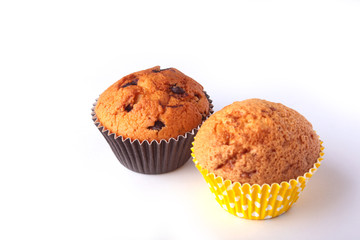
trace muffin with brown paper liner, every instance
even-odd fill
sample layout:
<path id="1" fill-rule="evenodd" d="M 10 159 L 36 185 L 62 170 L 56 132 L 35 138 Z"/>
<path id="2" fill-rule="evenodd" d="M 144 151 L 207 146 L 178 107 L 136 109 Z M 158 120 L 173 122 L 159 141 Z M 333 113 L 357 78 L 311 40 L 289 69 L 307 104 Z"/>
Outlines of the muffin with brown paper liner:
<path id="1" fill-rule="evenodd" d="M 220 204 L 225 210 L 237 216 L 249 219 L 266 219 L 275 217 L 285 212 L 294 204 L 307 182 L 319 166 L 323 158 L 323 148 L 322 143 L 309 122 L 299 113 L 281 104 L 258 99 L 249 99 L 241 102 L 235 102 L 212 115 L 201 127 L 193 144 L 193 160 Z"/>
<path id="2" fill-rule="evenodd" d="M 213 111 L 211 101 L 201 85 L 175 68 L 162 69 L 159 66 L 127 75 L 112 85 L 102 93 L 92 109 L 93 120 L 120 162 L 129 169 L 136 172 L 148 174 L 158 174 L 172 171 L 182 166 L 190 158 L 191 150 L 191 144 L 199 127 Z"/>

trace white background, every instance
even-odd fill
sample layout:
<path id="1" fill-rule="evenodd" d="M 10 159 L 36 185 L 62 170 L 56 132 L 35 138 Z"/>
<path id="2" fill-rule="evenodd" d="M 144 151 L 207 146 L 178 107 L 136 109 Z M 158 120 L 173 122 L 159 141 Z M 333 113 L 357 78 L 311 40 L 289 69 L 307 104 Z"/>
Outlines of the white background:
<path id="1" fill-rule="evenodd" d="M 360 214 L 359 163 L 360 105 L 360 2 L 356 0 L 246 1 L 64 1 L 1 1 L 0 6 L 0 125 L 0 239 L 236 239 L 354 239 L 359 237 Z M 95 99 L 111 84 L 123 76 L 156 65 L 163 67 L 175 67 L 200 82 L 211 97 L 217 110 L 235 101 L 256 97 L 282 103 L 299 111 L 310 121 L 323 140 L 326 148 L 324 162 L 292 209 L 280 217 L 265 221 L 254 221 L 237 218 L 223 210 L 212 197 L 205 182 L 191 161 L 180 169 L 169 174 L 150 176 L 133 173 L 120 164 L 91 120 L 90 109 Z"/>

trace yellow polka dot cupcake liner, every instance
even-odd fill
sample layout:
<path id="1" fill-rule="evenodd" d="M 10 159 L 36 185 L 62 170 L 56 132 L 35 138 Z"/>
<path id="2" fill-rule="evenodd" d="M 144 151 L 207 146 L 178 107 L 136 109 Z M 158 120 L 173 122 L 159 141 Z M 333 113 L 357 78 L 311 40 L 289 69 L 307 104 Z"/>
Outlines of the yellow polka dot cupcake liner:
<path id="1" fill-rule="evenodd" d="M 247 219 L 270 219 L 278 216 L 289 210 L 298 199 L 300 194 L 304 189 L 308 181 L 317 170 L 319 167 L 323 159 L 324 151 L 323 142 L 321 142 L 321 149 L 318 160 L 311 169 L 302 176 L 300 176 L 296 179 L 292 179 L 287 182 L 268 184 L 264 184 L 261 186 L 257 184 L 252 185 L 248 184 L 241 184 L 238 182 L 233 182 L 229 180 L 225 180 L 221 177 L 216 177 L 213 173 L 209 173 L 207 169 L 202 168 L 197 161 L 192 148 L 192 156 L 195 164 L 207 183 L 216 200 L 223 209 L 236 216 Z"/>

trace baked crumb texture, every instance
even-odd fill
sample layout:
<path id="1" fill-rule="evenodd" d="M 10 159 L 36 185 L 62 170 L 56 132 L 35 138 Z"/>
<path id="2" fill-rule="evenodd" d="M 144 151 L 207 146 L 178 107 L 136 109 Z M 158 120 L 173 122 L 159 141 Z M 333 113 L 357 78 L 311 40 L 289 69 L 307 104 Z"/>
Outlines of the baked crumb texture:
<path id="1" fill-rule="evenodd" d="M 111 86 L 104 92 L 100 95 L 95 108 L 95 112 L 99 122 L 112 133 L 123 137 L 141 141 L 146 140 L 150 141 L 155 140 L 159 141 L 163 139 L 167 140 L 185 134 L 198 126 L 209 114 L 209 102 L 205 94 L 201 85 L 175 68 L 161 69 L 157 66 L 149 69 L 133 73 L 122 78 Z"/>
<path id="2" fill-rule="evenodd" d="M 261 185 L 265 183 L 270 184 L 295 179 L 305 173 L 312 167 L 319 157 L 320 149 L 320 141 L 311 124 L 298 112 L 279 103 L 275 103 L 259 99 L 250 99 L 240 102 L 235 102 L 212 115 L 205 121 L 197 134 L 194 144 L 194 153 L 200 165 L 217 176 L 236 182 Z"/>

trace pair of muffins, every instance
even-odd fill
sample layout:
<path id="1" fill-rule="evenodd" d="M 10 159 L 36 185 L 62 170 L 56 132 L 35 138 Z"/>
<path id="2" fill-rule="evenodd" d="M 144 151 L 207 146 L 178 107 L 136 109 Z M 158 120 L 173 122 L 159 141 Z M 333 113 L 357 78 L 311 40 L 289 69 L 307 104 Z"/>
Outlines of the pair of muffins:
<path id="1" fill-rule="evenodd" d="M 94 106 L 92 114 L 95 123 L 109 144 L 119 161 L 126 167 L 136 172 L 148 174 L 159 174 L 172 171 L 182 166 L 191 156 L 191 144 L 200 125 L 212 112 L 212 105 L 208 95 L 204 91 L 202 86 L 194 80 L 174 68 L 161 69 L 157 66 L 152 68 L 127 75 L 116 82 L 101 94 Z"/>
<path id="2" fill-rule="evenodd" d="M 212 102 L 199 83 L 174 68 L 162 69 L 156 67 L 131 74 L 121 79 L 108 88 L 99 98 L 93 109 L 93 120 L 122 164 L 133 171 L 149 174 L 165 173 L 179 168 L 188 160 L 191 154 L 194 162 L 208 184 L 216 199 L 223 208 L 236 216 L 251 219 L 265 219 L 277 216 L 287 211 L 298 198 L 299 194 L 304 188 L 307 181 L 320 165 L 323 153 L 322 143 L 309 122 L 299 113 L 281 104 L 258 99 L 251 99 L 231 104 L 212 115 Z"/>

